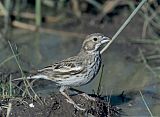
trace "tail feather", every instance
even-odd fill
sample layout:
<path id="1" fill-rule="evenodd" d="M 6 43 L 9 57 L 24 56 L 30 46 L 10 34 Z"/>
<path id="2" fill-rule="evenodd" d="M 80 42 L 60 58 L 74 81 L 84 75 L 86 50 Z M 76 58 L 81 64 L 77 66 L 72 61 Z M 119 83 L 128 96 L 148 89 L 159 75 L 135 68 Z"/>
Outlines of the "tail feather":
<path id="1" fill-rule="evenodd" d="M 26 79 L 45 79 L 49 80 L 47 76 L 45 75 L 33 75 L 35 76 L 24 77 L 23 79 L 23 77 L 11 80 L 14 81 Z"/>

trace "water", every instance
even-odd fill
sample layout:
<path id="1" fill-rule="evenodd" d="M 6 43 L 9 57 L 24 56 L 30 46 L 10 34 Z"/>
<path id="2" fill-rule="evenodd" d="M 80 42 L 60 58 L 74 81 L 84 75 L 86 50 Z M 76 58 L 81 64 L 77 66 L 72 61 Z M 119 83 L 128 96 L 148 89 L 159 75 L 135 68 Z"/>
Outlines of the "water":
<path id="1" fill-rule="evenodd" d="M 160 91 L 159 79 L 155 78 L 152 72 L 150 72 L 142 62 L 138 62 L 137 57 L 138 59 L 138 50 L 136 46 L 131 44 L 121 43 L 113 43 L 108 50 L 104 52 L 102 56 L 104 67 L 103 72 L 102 87 L 102 95 L 111 95 L 112 102 L 120 106 L 124 111 L 125 115 L 132 116 L 150 116 L 150 115 L 138 91 L 141 90 L 149 107 L 151 110 L 152 114 L 156 116 L 160 115 L 160 104 L 159 95 Z M 14 30 L 14 31 L 10 39 L 15 52 L 20 53 L 20 55 L 18 58 L 20 64 L 23 69 L 28 71 L 32 69 L 38 69 L 43 67 L 47 65 L 74 55 L 79 52 L 83 39 L 79 39 L 76 37 L 65 37 L 57 34 L 57 35 L 41 33 L 41 34 L 37 33 L 33 33 L 22 30 Z M 49 81 L 42 80 L 37 82 L 34 87 L 37 92 L 45 95 L 52 92 L 56 89 L 55 84 Z M 93 93 L 93 89 L 96 93 L 99 82 L 100 72 L 97 77 L 90 83 L 84 86 L 77 88 L 84 91 L 88 93 Z M 1 42 L 0 51 L 0 61 L 2 61 L 8 57 L 13 55 L 12 54 L 9 46 L 5 46 Z M 19 70 L 16 63 L 14 59 L 4 63 L 3 68 L 9 69 L 12 71 Z M 118 98 L 122 91 L 125 91 L 126 98 L 128 95 L 130 100 L 122 101 L 122 98 Z"/>

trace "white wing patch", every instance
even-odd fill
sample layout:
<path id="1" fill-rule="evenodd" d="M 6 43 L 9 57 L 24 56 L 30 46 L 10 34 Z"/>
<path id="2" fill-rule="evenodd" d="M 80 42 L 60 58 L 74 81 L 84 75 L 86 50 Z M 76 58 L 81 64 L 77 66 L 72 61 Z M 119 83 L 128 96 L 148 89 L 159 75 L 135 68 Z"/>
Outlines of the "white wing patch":
<path id="1" fill-rule="evenodd" d="M 49 78 L 45 75 L 34 75 L 36 76 L 27 77 L 27 79 L 47 79 Z"/>
<path id="2" fill-rule="evenodd" d="M 55 72 L 68 72 L 75 71 L 79 71 L 83 69 L 81 66 L 73 67 L 72 68 L 67 66 L 63 66 L 63 68 L 58 69 L 54 69 Z"/>

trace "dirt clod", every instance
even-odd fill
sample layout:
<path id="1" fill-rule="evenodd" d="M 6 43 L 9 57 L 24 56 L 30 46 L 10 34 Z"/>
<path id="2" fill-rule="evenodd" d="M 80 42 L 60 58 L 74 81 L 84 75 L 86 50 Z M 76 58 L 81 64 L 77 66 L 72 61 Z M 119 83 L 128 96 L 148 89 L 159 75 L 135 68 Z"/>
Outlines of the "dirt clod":
<path id="1" fill-rule="evenodd" d="M 120 115 L 120 111 L 121 111 L 118 107 L 114 106 L 102 99 L 97 97 L 95 101 L 86 100 L 85 98 L 79 95 L 73 96 L 72 97 L 73 100 L 82 107 L 86 109 L 85 111 L 76 110 L 71 104 L 67 103 L 67 102 L 63 96 L 59 94 L 52 95 L 54 96 L 41 97 L 41 102 L 37 100 L 38 101 L 34 101 L 28 98 L 27 98 L 20 100 L 16 98 L 14 99 L 9 99 L 9 100 L 4 102 L 4 101 L 1 100 L 0 104 L 1 103 L 3 103 L 3 106 L 1 104 L 0 111 L 0 115 L 1 117 L 5 117 L 7 112 L 7 105 L 10 102 L 12 104 L 11 108 L 10 117 L 54 117 L 68 117 L 77 116 L 75 117 L 83 116 L 87 116 L 91 115 L 97 117 L 107 117 L 114 116 L 119 117 Z M 6 108 L 3 107 L 4 106 L 5 104 Z"/>

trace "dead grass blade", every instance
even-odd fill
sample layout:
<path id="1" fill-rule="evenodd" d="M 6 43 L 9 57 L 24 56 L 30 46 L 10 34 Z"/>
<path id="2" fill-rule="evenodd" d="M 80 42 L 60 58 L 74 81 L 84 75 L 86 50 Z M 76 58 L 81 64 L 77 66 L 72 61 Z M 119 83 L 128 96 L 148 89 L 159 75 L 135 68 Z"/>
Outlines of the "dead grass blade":
<path id="1" fill-rule="evenodd" d="M 112 11 L 113 11 L 114 8 L 118 5 L 121 0 L 108 0 L 110 1 L 106 1 L 103 6 L 102 10 L 103 14 L 106 14 Z"/>
<path id="2" fill-rule="evenodd" d="M 145 2 L 146 4 L 147 0 L 142 0 L 140 3 L 131 14 L 123 24 L 112 38 L 112 39 L 101 51 L 101 55 L 109 46 L 118 36 L 124 29 L 129 23 L 136 14 L 144 4 Z"/>
<path id="3" fill-rule="evenodd" d="M 140 90 L 139 91 L 139 92 L 145 105 L 151 117 L 154 117 L 152 113 L 145 100 L 143 95 L 142 94 Z"/>

